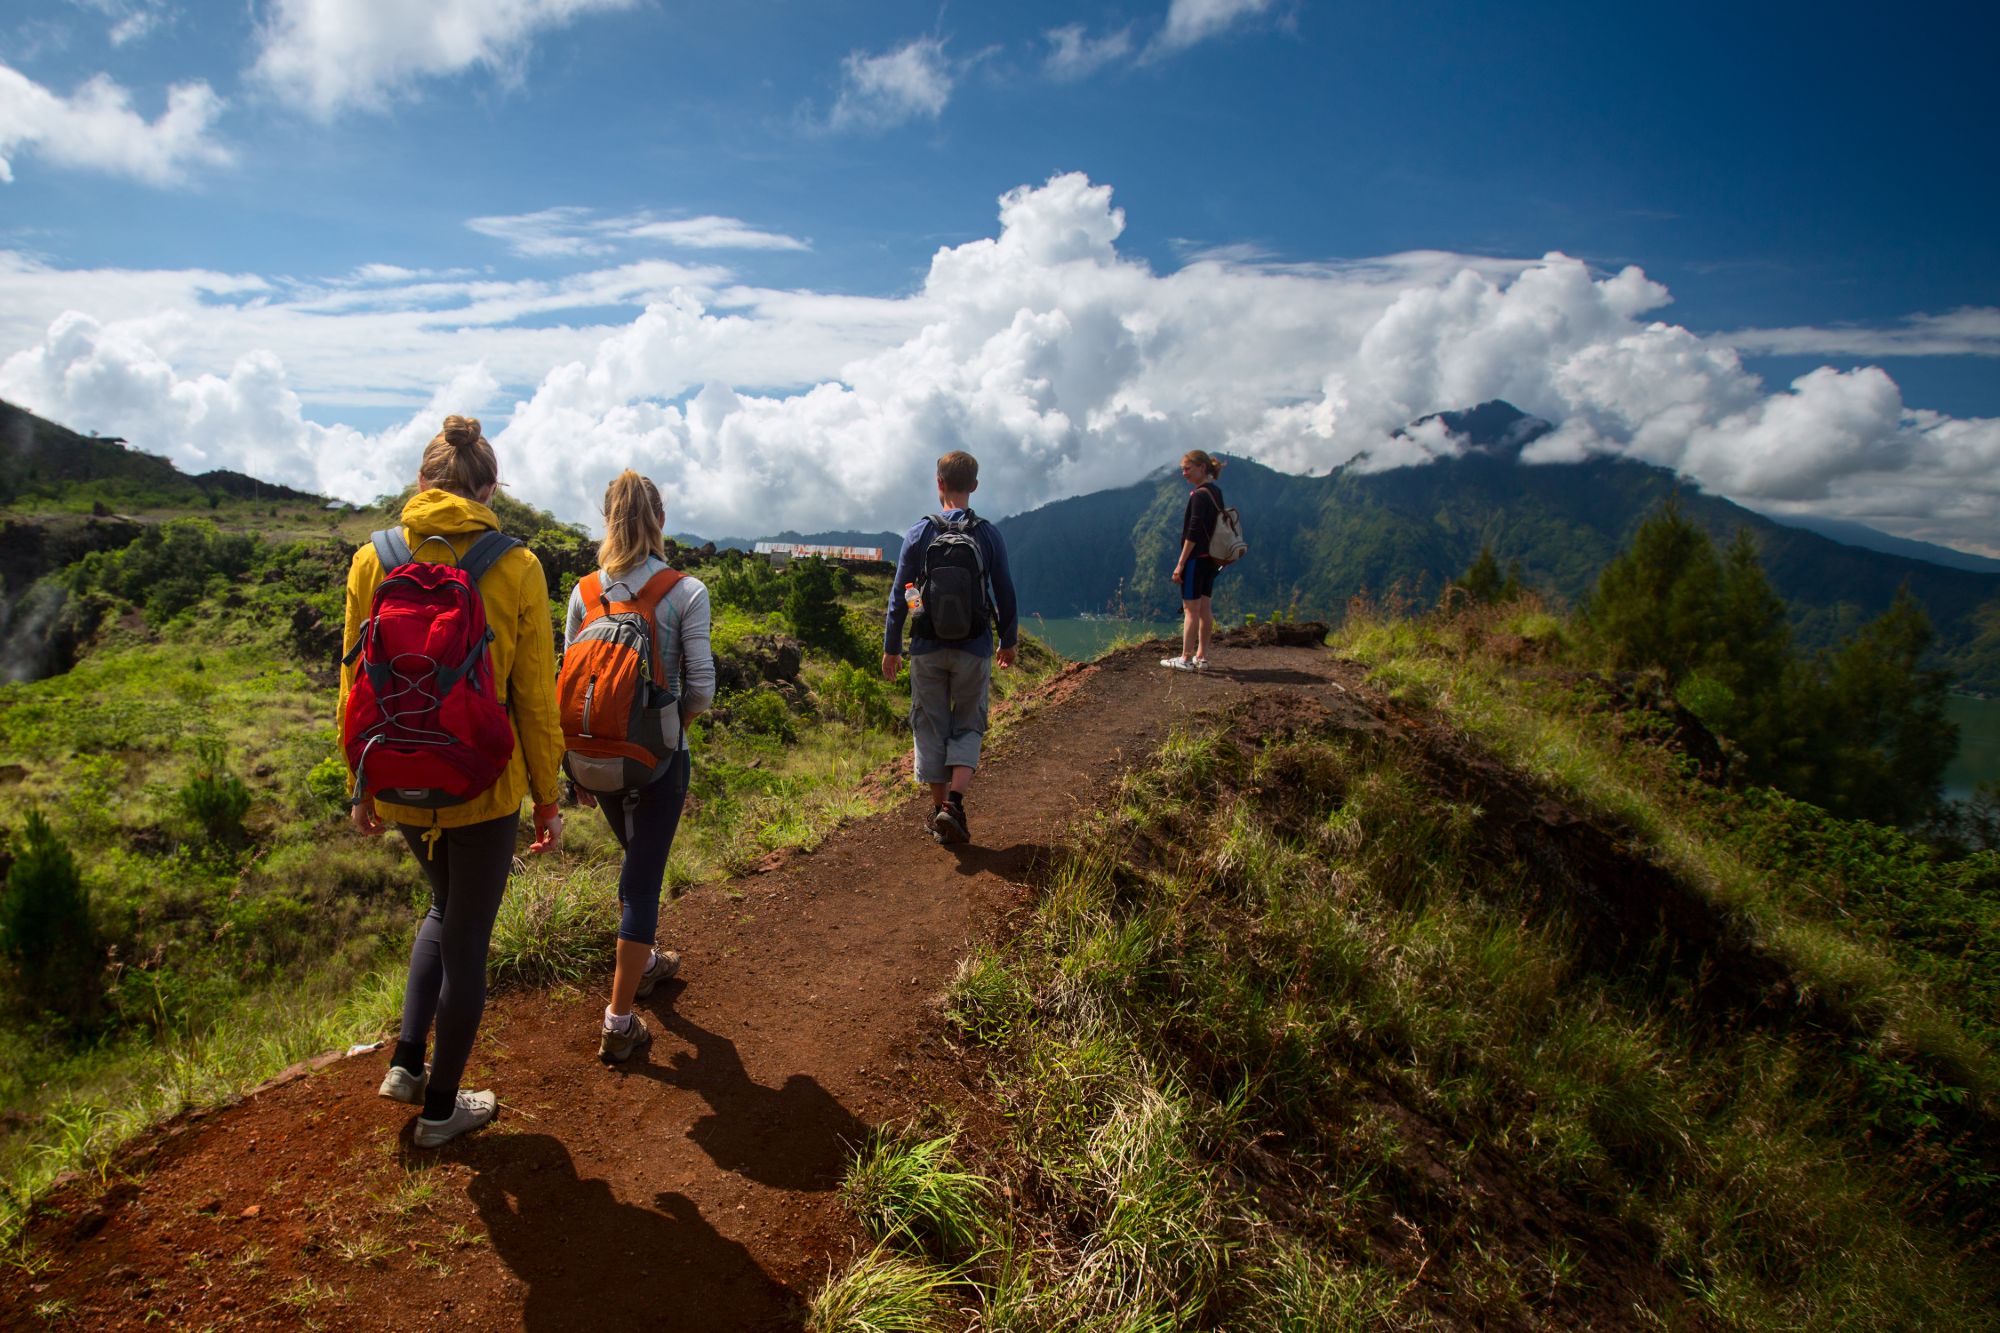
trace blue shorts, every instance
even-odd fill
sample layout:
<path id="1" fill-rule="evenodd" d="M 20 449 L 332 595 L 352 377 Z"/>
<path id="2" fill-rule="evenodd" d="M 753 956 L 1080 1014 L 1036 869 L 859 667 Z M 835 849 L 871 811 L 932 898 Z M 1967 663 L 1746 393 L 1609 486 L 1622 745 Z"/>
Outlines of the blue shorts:
<path id="1" fill-rule="evenodd" d="M 1212 596 L 1215 580 L 1221 566 L 1210 558 L 1195 555 L 1184 565 L 1180 587 L 1182 600 L 1189 601 Z"/>

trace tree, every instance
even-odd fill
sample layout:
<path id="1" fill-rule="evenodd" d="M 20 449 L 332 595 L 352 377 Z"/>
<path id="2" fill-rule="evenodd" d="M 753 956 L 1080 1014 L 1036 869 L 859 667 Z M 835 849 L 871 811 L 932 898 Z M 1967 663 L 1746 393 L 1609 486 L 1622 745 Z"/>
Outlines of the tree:
<path id="1" fill-rule="evenodd" d="M 82 1020 L 94 1009 L 98 995 L 95 941 L 90 919 L 87 894 L 74 856 L 39 811 L 30 811 L 0 901 L 0 951 L 14 966 L 21 996 L 33 1009 L 51 1010 L 71 1020 Z"/>
<path id="2" fill-rule="evenodd" d="M 1511 562 L 1503 578 L 1490 543 L 1483 543 L 1479 556 L 1457 582 L 1474 604 L 1491 605 L 1512 601 L 1522 593 L 1518 562 Z"/>
<path id="3" fill-rule="evenodd" d="M 1609 650 L 1615 666 L 1631 669 L 1653 666 L 1663 669 L 1672 685 L 1701 664 L 1712 637 L 1722 589 L 1722 572 L 1711 540 L 1681 511 L 1677 497 L 1671 497 L 1637 529 L 1630 547 L 1615 557 L 1601 572 L 1587 616 Z"/>
<path id="4" fill-rule="evenodd" d="M 1794 661 L 1786 607 L 1763 572 L 1756 540 L 1741 528 L 1721 557 L 1712 620 L 1694 672 L 1679 691 L 1680 697 L 1708 726 L 1736 741 L 1745 758 L 1746 776 L 1763 783 L 1775 780 L 1777 761 L 1792 725 L 1786 702 L 1786 688 Z"/>
<path id="5" fill-rule="evenodd" d="M 1838 814 L 1906 826 L 1930 813 L 1937 804 L 1943 772 L 1957 751 L 1958 730 L 1946 717 L 1948 675 L 1920 665 L 1934 635 L 1929 619 L 1906 584 L 1885 613 L 1865 626 L 1845 648 L 1830 657 L 1822 656 L 1794 704 L 1794 724 L 1805 737 L 1793 780 L 1802 796 Z"/>
<path id="6" fill-rule="evenodd" d="M 783 613 L 793 632 L 801 642 L 845 658 L 853 654 L 853 646 L 846 628 L 844 612 L 838 599 L 840 589 L 839 571 L 827 561 L 816 557 L 792 561 L 782 608 Z"/>

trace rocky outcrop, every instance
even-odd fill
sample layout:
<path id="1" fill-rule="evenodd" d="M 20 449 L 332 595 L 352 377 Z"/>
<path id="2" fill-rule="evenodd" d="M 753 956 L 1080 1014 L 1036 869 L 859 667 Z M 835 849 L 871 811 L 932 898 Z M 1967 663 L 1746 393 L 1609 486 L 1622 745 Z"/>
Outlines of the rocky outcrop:
<path id="1" fill-rule="evenodd" d="M 798 640 L 786 635 L 757 635 L 745 639 L 732 650 L 715 654 L 718 693 L 728 693 L 756 688 L 760 685 L 796 686 L 803 662 L 803 648 Z"/>

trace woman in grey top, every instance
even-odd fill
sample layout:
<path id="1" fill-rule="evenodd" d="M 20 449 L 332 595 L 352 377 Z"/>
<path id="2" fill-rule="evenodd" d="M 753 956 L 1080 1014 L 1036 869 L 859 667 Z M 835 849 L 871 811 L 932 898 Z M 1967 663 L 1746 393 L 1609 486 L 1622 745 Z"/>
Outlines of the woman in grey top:
<path id="1" fill-rule="evenodd" d="M 600 1036 L 600 1060 L 621 1063 L 652 1039 L 648 1028 L 632 1010 L 634 1002 L 677 973 L 681 962 L 677 952 L 654 948 L 664 873 L 689 787 L 690 761 L 685 728 L 688 721 L 709 709 L 715 693 L 715 672 L 710 643 L 711 614 L 707 590 L 697 578 L 682 576 L 656 606 L 653 647 L 663 681 L 679 695 L 680 751 L 665 773 L 640 792 L 634 811 L 605 805 L 606 820 L 624 852 L 619 884 L 621 914 L 613 982 Z M 612 482 L 605 496 L 606 535 L 598 550 L 605 596 L 630 601 L 656 574 L 666 570 L 663 501 L 654 482 L 628 469 Z M 574 642 L 586 617 L 581 588 L 571 592 L 565 623 L 565 646 Z M 579 803 L 597 803 L 579 788 Z"/>

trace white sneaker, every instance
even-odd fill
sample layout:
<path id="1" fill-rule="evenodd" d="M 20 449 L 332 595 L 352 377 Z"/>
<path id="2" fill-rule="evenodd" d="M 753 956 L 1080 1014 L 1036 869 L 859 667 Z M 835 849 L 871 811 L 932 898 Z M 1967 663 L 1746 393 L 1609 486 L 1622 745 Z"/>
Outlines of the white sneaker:
<path id="1" fill-rule="evenodd" d="M 1160 659 L 1160 666 L 1178 670 L 1191 670 L 1196 669 L 1187 658 L 1180 656 Z"/>
<path id="2" fill-rule="evenodd" d="M 497 1097 L 491 1090 L 457 1092 L 452 1114 L 440 1122 L 419 1115 L 414 1134 L 415 1145 L 422 1148 L 438 1147 L 467 1132 L 485 1125 L 493 1119 L 497 1110 Z"/>
<path id="3" fill-rule="evenodd" d="M 1187 660 L 1188 669 L 1199 671 L 1206 671 L 1211 667 L 1208 659 L 1201 657 L 1196 657 Z"/>
<path id="4" fill-rule="evenodd" d="M 407 1104 L 419 1105 L 423 1103 L 428 1080 L 428 1066 L 423 1074 L 414 1074 L 399 1066 L 391 1065 L 378 1088 L 378 1096 Z"/>

